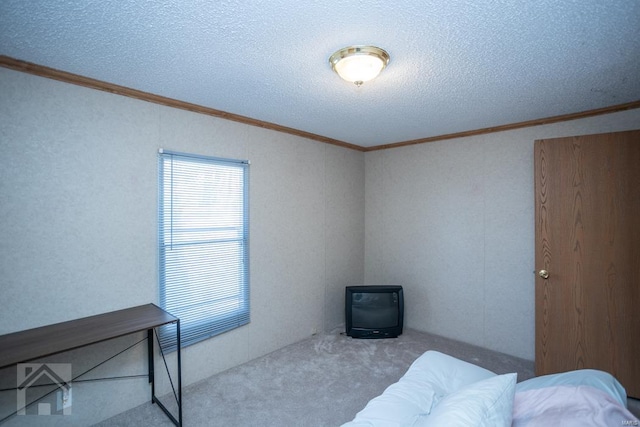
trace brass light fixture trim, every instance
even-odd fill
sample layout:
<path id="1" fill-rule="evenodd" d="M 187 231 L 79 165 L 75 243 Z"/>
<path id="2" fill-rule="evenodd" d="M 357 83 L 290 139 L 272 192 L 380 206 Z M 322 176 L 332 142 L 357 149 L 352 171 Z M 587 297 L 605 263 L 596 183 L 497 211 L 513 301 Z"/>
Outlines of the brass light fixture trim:
<path id="1" fill-rule="evenodd" d="M 361 45 L 355 45 L 340 49 L 330 56 L 329 61 L 333 70 L 342 78 L 359 86 L 365 82 L 374 78 L 386 67 L 390 60 L 390 56 L 385 50 L 375 46 Z"/>

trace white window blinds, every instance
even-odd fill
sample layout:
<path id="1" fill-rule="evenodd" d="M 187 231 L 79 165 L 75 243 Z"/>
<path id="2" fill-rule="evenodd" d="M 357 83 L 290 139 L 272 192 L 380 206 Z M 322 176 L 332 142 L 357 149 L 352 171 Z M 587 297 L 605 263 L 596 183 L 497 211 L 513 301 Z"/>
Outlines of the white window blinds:
<path id="1" fill-rule="evenodd" d="M 159 270 L 160 303 L 163 308 L 181 320 L 181 342 L 183 347 L 248 323 L 250 319 L 249 307 L 248 222 L 248 162 L 222 159 L 161 151 L 159 157 Z M 175 337 L 171 332 L 161 330 L 160 338 L 163 348 L 171 350 L 176 348 Z"/>

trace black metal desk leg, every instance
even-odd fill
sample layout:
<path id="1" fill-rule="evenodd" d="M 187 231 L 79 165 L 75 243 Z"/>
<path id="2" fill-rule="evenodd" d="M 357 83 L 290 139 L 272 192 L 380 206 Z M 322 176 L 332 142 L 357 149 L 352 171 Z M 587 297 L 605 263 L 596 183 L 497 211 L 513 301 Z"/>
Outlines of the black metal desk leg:
<path id="1" fill-rule="evenodd" d="M 176 391 L 163 349 L 161 342 L 157 333 L 154 335 L 157 340 L 160 353 L 162 357 L 168 378 L 173 392 L 173 396 L 176 401 L 178 408 L 178 417 L 176 418 L 161 401 L 155 395 L 155 388 L 152 382 L 152 402 L 156 403 L 158 406 L 169 418 L 176 426 L 181 427 L 182 425 L 182 391 L 181 368 L 181 351 L 180 328 L 179 318 L 176 322 L 177 365 L 178 369 L 177 376 L 178 390 Z"/>
<path id="2" fill-rule="evenodd" d="M 154 404 L 155 391 L 154 386 L 154 346 L 153 337 L 154 329 L 148 329 L 147 332 L 148 354 L 148 370 L 149 382 L 151 385 L 151 400 Z"/>
<path id="3" fill-rule="evenodd" d="M 182 397 L 181 374 L 181 346 L 180 325 L 180 321 L 178 318 L 176 326 L 177 351 L 177 356 L 178 374 L 177 372 L 178 380 L 178 415 L 179 425 L 182 426 Z"/>

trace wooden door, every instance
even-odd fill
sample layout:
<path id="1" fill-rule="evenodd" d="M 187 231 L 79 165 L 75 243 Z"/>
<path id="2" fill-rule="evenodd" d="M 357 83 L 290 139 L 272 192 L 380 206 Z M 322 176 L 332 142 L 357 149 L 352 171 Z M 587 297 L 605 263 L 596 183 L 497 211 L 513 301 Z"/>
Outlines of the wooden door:
<path id="1" fill-rule="evenodd" d="M 601 369 L 614 375 L 625 387 L 629 396 L 640 398 L 640 130 L 606 134 L 541 140 L 535 141 L 535 249 L 536 267 L 535 310 L 535 354 L 536 376 L 582 368 Z M 539 275 L 540 269 L 548 272 L 547 280 Z"/>

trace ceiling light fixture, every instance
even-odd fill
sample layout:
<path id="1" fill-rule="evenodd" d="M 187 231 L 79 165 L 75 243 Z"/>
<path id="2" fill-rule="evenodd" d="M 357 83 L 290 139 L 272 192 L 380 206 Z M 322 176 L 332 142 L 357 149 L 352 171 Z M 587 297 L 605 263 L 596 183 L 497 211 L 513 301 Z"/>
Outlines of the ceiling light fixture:
<path id="1" fill-rule="evenodd" d="M 357 86 L 361 85 L 365 82 L 373 79 L 385 68 L 390 59 L 389 54 L 383 49 L 373 46 L 368 46 L 358 45 L 346 47 L 335 52 L 329 59 L 332 68 L 339 76 L 345 80 L 353 83 Z"/>

